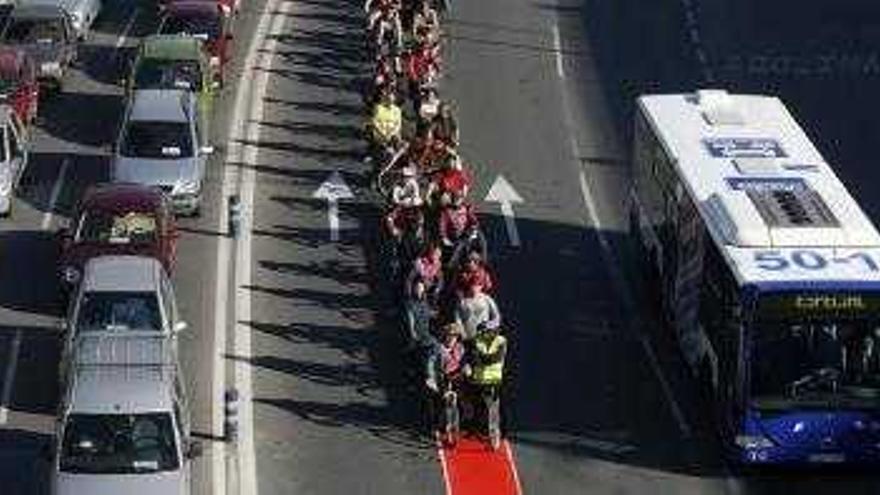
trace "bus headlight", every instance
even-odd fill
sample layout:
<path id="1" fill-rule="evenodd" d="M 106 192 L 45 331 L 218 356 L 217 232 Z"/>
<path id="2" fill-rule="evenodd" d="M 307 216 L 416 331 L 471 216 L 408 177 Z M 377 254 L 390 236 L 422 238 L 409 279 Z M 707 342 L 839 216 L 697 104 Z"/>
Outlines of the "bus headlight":
<path id="1" fill-rule="evenodd" d="M 754 449 L 769 448 L 773 446 L 772 441 L 765 437 L 760 435 L 737 435 L 734 441 L 736 445 L 744 449 L 750 450 Z"/>

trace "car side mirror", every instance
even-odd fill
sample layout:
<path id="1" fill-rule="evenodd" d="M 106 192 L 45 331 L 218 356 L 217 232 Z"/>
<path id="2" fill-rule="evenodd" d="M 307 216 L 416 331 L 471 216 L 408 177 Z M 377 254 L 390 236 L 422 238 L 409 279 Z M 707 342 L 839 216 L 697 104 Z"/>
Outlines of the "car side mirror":
<path id="1" fill-rule="evenodd" d="M 188 444 L 187 449 L 185 454 L 188 459 L 192 459 L 200 457 L 203 455 L 203 445 L 200 441 L 190 440 Z"/>
<path id="2" fill-rule="evenodd" d="M 213 146 L 209 145 L 205 146 L 202 146 L 200 149 L 201 154 L 205 155 L 209 155 L 213 154 L 215 150 Z"/>
<path id="3" fill-rule="evenodd" d="M 188 323 L 184 321 L 179 321 L 174 324 L 174 325 L 173 329 L 174 333 L 179 333 L 185 331 L 188 327 Z"/>

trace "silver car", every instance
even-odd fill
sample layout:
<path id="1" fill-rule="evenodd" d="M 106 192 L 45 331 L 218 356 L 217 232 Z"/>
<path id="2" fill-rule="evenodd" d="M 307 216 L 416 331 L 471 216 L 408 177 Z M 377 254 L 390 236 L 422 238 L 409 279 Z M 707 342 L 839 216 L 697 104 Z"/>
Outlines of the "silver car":
<path id="1" fill-rule="evenodd" d="M 53 495 L 92 495 L 140 494 L 188 495 L 191 488 L 190 460 L 200 454 L 201 446 L 192 440 L 188 404 L 176 350 L 165 337 L 150 332 L 83 334 L 77 338 L 70 379 L 65 384 L 56 424 L 56 441 L 52 463 L 51 488 Z"/>
<path id="2" fill-rule="evenodd" d="M 98 15 L 102 7 L 102 0 L 20 0 L 19 5 L 55 5 L 63 9 L 69 17 L 76 35 L 79 40 L 85 40 L 90 32 L 91 27 Z"/>
<path id="3" fill-rule="evenodd" d="M 214 148 L 207 144 L 206 119 L 201 115 L 196 96 L 191 91 L 175 89 L 146 89 L 134 91 L 131 95 L 117 143 L 111 168 L 112 181 L 138 183 L 159 187 L 170 196 L 176 214 L 199 215 L 207 160 Z"/>
<path id="4" fill-rule="evenodd" d="M 15 111 L 9 105 L 0 105 L 0 215 L 9 215 L 11 211 L 13 198 L 20 182 L 28 166 L 29 157 L 28 130 L 19 119 Z"/>

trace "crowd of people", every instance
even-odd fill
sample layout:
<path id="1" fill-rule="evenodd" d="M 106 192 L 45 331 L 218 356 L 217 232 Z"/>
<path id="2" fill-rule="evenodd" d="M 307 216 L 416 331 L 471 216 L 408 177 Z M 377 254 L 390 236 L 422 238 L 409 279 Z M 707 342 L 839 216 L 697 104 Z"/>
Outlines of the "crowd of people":
<path id="1" fill-rule="evenodd" d="M 443 0 L 366 0 L 368 52 L 373 62 L 373 74 L 363 96 L 368 109 L 368 162 L 372 169 L 371 178 L 385 205 L 381 228 L 390 278 L 399 306 L 406 351 L 419 369 L 417 375 L 429 401 L 447 414 L 432 414 L 432 422 L 446 442 L 455 442 L 458 432 L 458 412 L 471 425 L 484 425 L 493 448 L 500 444 L 500 393 L 508 344 L 495 296 L 496 283 L 489 265 L 488 247 L 473 205 L 467 200 L 474 180 L 459 152 L 459 130 L 451 103 L 441 99 L 438 86 L 442 65 L 441 20 L 450 6 Z"/>

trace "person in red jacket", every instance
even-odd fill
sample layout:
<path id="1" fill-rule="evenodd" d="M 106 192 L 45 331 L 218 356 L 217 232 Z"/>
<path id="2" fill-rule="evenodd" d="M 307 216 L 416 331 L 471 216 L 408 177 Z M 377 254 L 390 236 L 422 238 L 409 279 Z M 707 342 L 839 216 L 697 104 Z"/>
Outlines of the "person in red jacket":
<path id="1" fill-rule="evenodd" d="M 467 294 L 473 293 L 476 286 L 479 286 L 482 292 L 489 293 L 494 289 L 494 281 L 486 266 L 478 252 L 470 252 L 464 264 L 456 275 L 454 281 L 454 289 L 460 299 Z"/>

